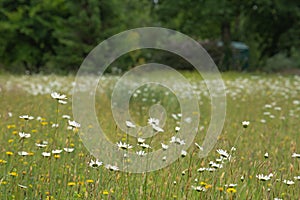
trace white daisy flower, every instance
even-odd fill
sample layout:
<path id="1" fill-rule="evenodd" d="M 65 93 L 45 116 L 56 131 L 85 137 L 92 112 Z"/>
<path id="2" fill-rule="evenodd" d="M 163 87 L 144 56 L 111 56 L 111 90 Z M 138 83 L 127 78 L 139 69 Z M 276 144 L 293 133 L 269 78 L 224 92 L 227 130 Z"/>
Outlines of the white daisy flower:
<path id="1" fill-rule="evenodd" d="M 113 166 L 113 165 L 108 164 L 104 167 L 110 170 L 111 171 L 119 171 L 119 168 L 117 166 Z"/>
<path id="2" fill-rule="evenodd" d="M 291 180 L 283 180 L 283 184 L 284 183 L 287 185 L 291 185 L 295 184 L 295 182 Z"/>
<path id="3" fill-rule="evenodd" d="M 296 180 L 300 180 L 300 176 L 295 176 L 294 179 Z"/>
<path id="4" fill-rule="evenodd" d="M 98 159 L 97 160 L 93 161 L 95 160 L 91 160 L 89 163 L 89 166 L 95 168 L 96 168 L 102 165 L 103 163 L 104 162 L 99 162 Z"/>
<path id="5" fill-rule="evenodd" d="M 64 105 L 67 104 L 67 101 L 62 100 L 58 100 L 58 104 L 59 103 Z"/>
<path id="6" fill-rule="evenodd" d="M 191 186 L 192 189 L 198 192 L 205 192 L 206 190 L 206 188 L 201 186 Z"/>
<path id="7" fill-rule="evenodd" d="M 52 92 L 51 95 L 52 98 L 58 100 L 63 100 L 67 99 L 66 96 L 67 95 L 56 93 L 58 92 Z"/>
<path id="8" fill-rule="evenodd" d="M 201 168 L 197 169 L 197 172 L 203 172 L 207 169 L 205 168 Z"/>
<path id="9" fill-rule="evenodd" d="M 215 169 L 219 168 L 223 168 L 223 165 L 221 164 L 216 163 L 212 161 L 210 161 L 209 164 L 212 168 L 217 168 Z"/>
<path id="10" fill-rule="evenodd" d="M 59 124 L 52 124 L 52 128 L 56 128 L 59 127 Z"/>
<path id="11" fill-rule="evenodd" d="M 74 151 L 74 148 L 63 148 L 65 152 L 70 153 Z"/>
<path id="12" fill-rule="evenodd" d="M 51 155 L 51 153 L 49 152 L 42 152 L 42 156 L 45 157 L 50 157 Z"/>
<path id="13" fill-rule="evenodd" d="M 22 151 L 18 152 L 18 155 L 22 156 L 26 156 L 30 154 L 29 153 L 25 151 Z"/>
<path id="14" fill-rule="evenodd" d="M 223 157 L 228 158 L 230 156 L 227 152 L 227 151 L 222 149 L 218 149 L 217 152 Z"/>
<path id="15" fill-rule="evenodd" d="M 186 157 L 187 153 L 185 150 L 182 150 L 181 152 L 181 156 L 184 157 Z"/>
<path id="16" fill-rule="evenodd" d="M 248 121 L 243 121 L 242 124 L 243 127 L 246 128 L 249 126 L 250 122 Z"/>
<path id="17" fill-rule="evenodd" d="M 32 116 L 26 115 L 22 115 L 18 117 L 21 119 L 27 120 L 31 120 L 35 118 Z"/>
<path id="18" fill-rule="evenodd" d="M 137 154 L 137 155 L 142 157 L 143 156 L 147 155 L 148 154 L 141 150 L 135 153 Z"/>
<path id="19" fill-rule="evenodd" d="M 151 146 L 147 144 L 143 143 L 142 144 L 138 145 L 145 149 L 151 148 Z"/>
<path id="20" fill-rule="evenodd" d="M 62 115 L 62 118 L 65 119 L 70 119 L 72 118 L 68 115 Z"/>
<path id="21" fill-rule="evenodd" d="M 158 126 L 154 125 L 152 125 L 152 127 L 155 131 L 160 132 L 164 132 L 164 130 Z"/>
<path id="22" fill-rule="evenodd" d="M 162 158 L 163 161 L 166 161 L 167 159 L 166 155 L 165 157 L 164 155 Z"/>
<path id="23" fill-rule="evenodd" d="M 201 150 L 199 151 L 203 151 L 203 147 L 202 147 L 197 143 L 194 144 Z"/>
<path id="24" fill-rule="evenodd" d="M 126 123 L 127 128 L 135 128 L 136 126 L 136 125 L 129 121 L 124 122 Z"/>
<path id="25" fill-rule="evenodd" d="M 137 139 L 139 144 L 141 144 L 145 142 L 145 139 L 143 138 L 139 138 Z"/>
<path id="26" fill-rule="evenodd" d="M 184 145 L 185 144 L 184 140 L 179 139 L 181 138 L 176 138 L 174 135 L 171 139 L 170 143 L 175 143 L 180 145 Z"/>
<path id="27" fill-rule="evenodd" d="M 148 124 L 154 126 L 152 125 L 158 126 L 159 124 L 159 120 L 155 118 L 149 118 L 148 120 Z"/>
<path id="28" fill-rule="evenodd" d="M 122 143 L 121 140 L 118 144 L 117 142 L 117 147 L 118 145 L 119 149 L 130 149 L 134 147 L 129 144 L 124 143 L 126 142 Z"/>
<path id="29" fill-rule="evenodd" d="M 19 136 L 22 138 L 30 138 L 31 136 L 31 134 L 30 133 L 20 132 L 19 131 Z"/>
<path id="30" fill-rule="evenodd" d="M 45 144 L 35 143 L 36 146 L 40 148 L 43 148 L 47 146 L 47 144 Z"/>
<path id="31" fill-rule="evenodd" d="M 80 124 L 78 122 L 69 120 L 68 121 L 69 126 L 71 126 L 75 128 L 80 128 Z"/>
<path id="32" fill-rule="evenodd" d="M 261 174 L 257 174 L 259 175 L 256 175 L 256 179 L 257 178 L 262 181 L 267 181 L 271 179 L 273 175 L 274 174 L 265 175 Z"/>
<path id="33" fill-rule="evenodd" d="M 175 131 L 177 132 L 180 131 L 180 127 L 175 127 Z"/>
<path id="34" fill-rule="evenodd" d="M 29 188 L 28 187 L 24 185 L 18 184 L 19 187 L 25 189 Z"/>
<path id="35" fill-rule="evenodd" d="M 294 153 L 292 155 L 293 158 L 300 158 L 300 154 Z"/>
<path id="36" fill-rule="evenodd" d="M 267 151 L 264 155 L 265 158 L 268 158 L 269 156 L 268 152 Z"/>
<path id="37" fill-rule="evenodd" d="M 58 149 L 56 150 L 52 150 L 52 153 L 55 154 L 59 154 L 64 150 L 60 150 Z"/>
<path id="38" fill-rule="evenodd" d="M 168 145 L 161 143 L 162 149 L 164 150 L 166 150 L 170 147 Z"/>

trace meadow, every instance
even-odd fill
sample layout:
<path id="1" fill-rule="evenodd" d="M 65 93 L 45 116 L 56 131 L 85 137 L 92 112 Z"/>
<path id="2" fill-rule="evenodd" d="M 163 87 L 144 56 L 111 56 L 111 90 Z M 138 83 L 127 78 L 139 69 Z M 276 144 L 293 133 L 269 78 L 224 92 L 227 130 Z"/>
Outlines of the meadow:
<path id="1" fill-rule="evenodd" d="M 209 94 L 201 77 L 194 72 L 183 72 L 197 94 L 201 116 L 197 136 L 187 152 L 170 165 L 157 171 L 136 174 L 123 172 L 111 163 L 105 163 L 90 154 L 79 137 L 81 128 L 74 120 L 72 114 L 72 91 L 75 76 L 24 76 L 0 75 L 0 199 L 127 199 L 231 199 L 300 199 L 300 135 L 299 131 L 300 101 L 300 76 L 292 76 L 234 73 L 224 73 L 222 76 L 226 87 L 227 111 L 224 127 L 217 143 L 207 157 L 199 159 L 198 154 L 201 149 L 196 143 L 201 146 L 210 120 L 210 109 Z M 133 123 L 147 126 L 149 107 L 154 103 L 162 105 L 166 110 L 167 118 L 163 133 L 158 137 L 141 142 L 120 130 L 114 122 L 110 107 L 110 95 L 119 76 L 107 76 L 103 78 L 101 88 L 97 89 L 96 106 L 99 123 L 107 134 L 107 139 L 117 146 L 121 141 L 120 151 L 128 150 L 138 152 L 141 157 L 148 152 L 162 148 L 161 143 L 168 145 L 180 120 L 180 109 L 175 95 L 184 95 L 184 85 L 181 94 L 173 94 L 164 87 L 149 85 L 141 86 L 130 100 L 130 111 Z M 246 121 L 249 125 L 241 124 Z"/>

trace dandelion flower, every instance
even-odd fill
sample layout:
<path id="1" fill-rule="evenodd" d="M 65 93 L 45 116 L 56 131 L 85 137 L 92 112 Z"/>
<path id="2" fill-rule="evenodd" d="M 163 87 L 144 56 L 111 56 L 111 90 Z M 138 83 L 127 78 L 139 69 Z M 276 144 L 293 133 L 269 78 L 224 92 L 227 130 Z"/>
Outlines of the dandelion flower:
<path id="1" fill-rule="evenodd" d="M 9 175 L 14 177 L 18 176 L 17 172 L 10 172 Z"/>
<path id="2" fill-rule="evenodd" d="M 225 191 L 228 193 L 236 193 L 238 191 L 234 188 L 229 188 Z"/>
<path id="3" fill-rule="evenodd" d="M 74 182 L 68 182 L 68 184 L 66 185 L 71 186 L 75 186 L 77 184 Z"/>

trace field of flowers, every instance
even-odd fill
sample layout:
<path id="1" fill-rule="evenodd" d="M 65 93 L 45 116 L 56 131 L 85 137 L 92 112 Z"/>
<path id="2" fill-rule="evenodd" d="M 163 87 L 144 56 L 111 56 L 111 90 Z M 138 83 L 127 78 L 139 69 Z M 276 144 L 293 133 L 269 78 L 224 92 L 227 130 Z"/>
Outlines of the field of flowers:
<path id="1" fill-rule="evenodd" d="M 300 199 L 300 127 L 299 123 L 300 109 L 300 76 L 291 76 L 242 74 L 226 73 L 222 75 L 226 86 L 227 112 L 224 128 L 214 148 L 207 157 L 200 159 L 198 155 L 210 120 L 210 109 L 209 94 L 203 81 L 195 73 L 183 73 L 189 80 L 198 98 L 201 117 L 197 136 L 187 152 L 181 152 L 181 157 L 169 166 L 153 172 L 136 174 L 123 172 L 113 163 L 105 163 L 100 159 L 94 158 L 85 147 L 79 136 L 81 129 L 80 124 L 74 121 L 72 114 L 72 89 L 74 85 L 74 77 L 44 76 L 0 76 L 0 199 L 131 199 L 289 199 Z M 164 88 L 156 85 L 145 85 L 136 90 L 130 101 L 130 113 L 133 121 L 124 122 L 129 129 L 137 124 L 143 125 L 152 124 L 161 134 L 152 139 L 148 139 L 129 137 L 115 125 L 110 107 L 110 95 L 118 78 L 117 76 L 107 76 L 101 78 L 101 87 L 97 89 L 96 106 L 99 123 L 107 134 L 107 138 L 121 151 L 135 151 L 140 157 L 158 149 L 167 149 L 170 143 L 185 144 L 180 138 L 175 138 L 174 134 L 179 130 L 180 108 L 175 96 L 185 94 L 185 85 L 177 85 L 183 92 L 176 95 Z M 159 127 L 159 121 L 148 116 L 148 109 L 153 103 L 163 105 L 167 114 L 167 121 L 163 127 Z M 168 160 L 167 156 L 156 159 Z"/>

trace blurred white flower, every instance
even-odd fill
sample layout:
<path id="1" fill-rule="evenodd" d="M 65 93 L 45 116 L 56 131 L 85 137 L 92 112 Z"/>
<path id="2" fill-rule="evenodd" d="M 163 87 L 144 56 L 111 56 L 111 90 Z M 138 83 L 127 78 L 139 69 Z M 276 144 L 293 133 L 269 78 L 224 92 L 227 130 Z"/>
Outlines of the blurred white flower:
<path id="1" fill-rule="evenodd" d="M 22 138 L 30 138 L 31 136 L 31 134 L 23 132 L 19 132 L 19 136 Z"/>
<path id="2" fill-rule="evenodd" d="M 21 119 L 27 120 L 31 120 L 35 118 L 32 116 L 26 115 L 22 115 L 18 117 Z"/>
<path id="3" fill-rule="evenodd" d="M 124 143 L 126 142 L 122 143 L 121 140 L 118 144 L 117 142 L 117 147 L 118 145 L 119 149 L 132 149 L 130 148 L 134 147 L 129 144 Z"/>
<path id="4" fill-rule="evenodd" d="M 89 166 L 95 168 L 96 168 L 102 165 L 103 163 L 99 161 L 98 162 L 98 158 L 97 160 L 93 161 L 95 160 L 91 160 L 89 163 Z"/>
<path id="5" fill-rule="evenodd" d="M 217 152 L 223 157 L 228 158 L 230 156 L 227 152 L 227 151 L 222 149 L 218 149 Z"/>
<path id="6" fill-rule="evenodd" d="M 69 120 L 68 121 L 69 126 L 71 126 L 75 128 L 80 128 L 80 124 L 78 122 Z"/>
<path id="7" fill-rule="evenodd" d="M 51 155 L 51 153 L 49 152 L 42 152 L 42 156 L 45 157 L 50 157 Z"/>
<path id="8" fill-rule="evenodd" d="M 295 182 L 291 180 L 283 180 L 283 184 L 284 183 L 287 185 L 291 185 L 295 184 Z"/>
<path id="9" fill-rule="evenodd" d="M 138 146 L 140 146 L 144 149 L 152 148 L 151 147 L 151 146 L 147 144 L 143 143 Z"/>
<path id="10" fill-rule="evenodd" d="M 127 128 L 135 128 L 136 126 L 136 125 L 129 121 L 124 122 L 126 123 Z"/>
<path id="11" fill-rule="evenodd" d="M 63 148 L 65 152 L 70 153 L 74 151 L 74 148 Z"/>
<path id="12" fill-rule="evenodd" d="M 52 92 L 51 95 L 52 98 L 58 100 L 63 100 L 67 99 L 66 96 L 67 95 L 56 93 L 58 92 Z"/>
<path id="13" fill-rule="evenodd" d="M 117 166 L 113 166 L 113 165 L 108 164 L 104 167 L 110 170 L 111 171 L 119 171 L 119 168 Z"/>
<path id="14" fill-rule="evenodd" d="M 248 121 L 243 121 L 242 124 L 243 127 L 246 128 L 249 126 L 250 122 Z"/>
<path id="15" fill-rule="evenodd" d="M 144 156 L 148 154 L 141 150 L 135 153 L 140 156 Z"/>
<path id="16" fill-rule="evenodd" d="M 64 150 L 60 150 L 58 149 L 56 150 L 52 150 L 52 153 L 55 154 L 59 154 Z"/>
<path id="17" fill-rule="evenodd" d="M 167 150 L 169 146 L 165 144 L 161 143 L 162 148 L 163 150 Z"/>
<path id="18" fill-rule="evenodd" d="M 185 141 L 180 139 L 181 138 L 176 138 L 174 135 L 171 139 L 170 143 L 175 143 L 180 145 L 184 145 L 185 143 Z"/>
<path id="19" fill-rule="evenodd" d="M 145 139 L 143 138 L 139 138 L 137 139 L 139 144 L 141 144 L 145 142 Z"/>
<path id="20" fill-rule="evenodd" d="M 25 151 L 22 151 L 18 152 L 18 155 L 22 156 L 26 156 L 30 154 L 29 153 Z"/>
<path id="21" fill-rule="evenodd" d="M 294 153 L 292 155 L 293 158 L 300 158 L 300 154 Z"/>

